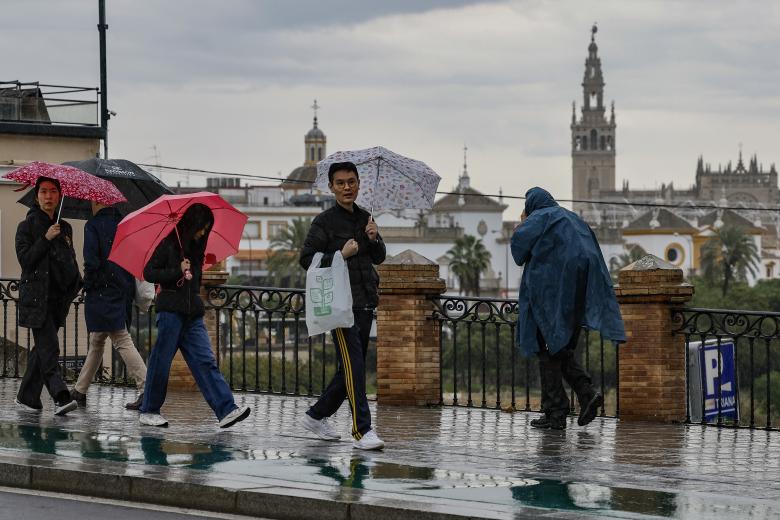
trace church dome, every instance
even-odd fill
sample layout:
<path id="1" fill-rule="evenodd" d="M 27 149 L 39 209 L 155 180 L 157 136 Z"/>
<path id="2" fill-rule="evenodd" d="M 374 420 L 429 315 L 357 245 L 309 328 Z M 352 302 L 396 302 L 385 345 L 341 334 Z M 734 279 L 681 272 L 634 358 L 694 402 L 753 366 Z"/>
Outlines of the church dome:
<path id="1" fill-rule="evenodd" d="M 312 139 L 321 139 L 319 140 L 325 139 L 325 135 L 323 131 L 319 129 L 315 120 L 315 126 L 306 133 L 305 137 L 307 140 Z"/>

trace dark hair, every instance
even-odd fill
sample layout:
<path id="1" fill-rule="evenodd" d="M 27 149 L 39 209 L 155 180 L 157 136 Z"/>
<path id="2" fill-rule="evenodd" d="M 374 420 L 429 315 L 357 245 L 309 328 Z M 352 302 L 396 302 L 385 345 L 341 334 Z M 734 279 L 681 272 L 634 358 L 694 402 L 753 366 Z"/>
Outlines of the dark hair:
<path id="1" fill-rule="evenodd" d="M 328 171 L 328 175 L 329 183 L 332 183 L 335 172 L 340 171 L 344 171 L 351 172 L 355 173 L 356 178 L 359 180 L 359 174 L 357 168 L 355 164 L 351 162 L 337 162 L 331 164 Z"/>
<path id="2" fill-rule="evenodd" d="M 189 206 L 176 226 L 184 253 L 193 261 L 201 261 L 208 239 L 214 220 L 213 212 L 204 204 L 197 203 Z M 209 229 L 200 240 L 195 240 L 194 234 L 208 224 Z"/>
<path id="3" fill-rule="evenodd" d="M 53 183 L 56 187 L 59 194 L 61 195 L 62 192 L 60 182 L 56 179 L 42 176 L 37 178 L 34 187 L 34 191 L 36 199 L 37 199 L 39 189 L 41 184 L 47 181 Z"/>

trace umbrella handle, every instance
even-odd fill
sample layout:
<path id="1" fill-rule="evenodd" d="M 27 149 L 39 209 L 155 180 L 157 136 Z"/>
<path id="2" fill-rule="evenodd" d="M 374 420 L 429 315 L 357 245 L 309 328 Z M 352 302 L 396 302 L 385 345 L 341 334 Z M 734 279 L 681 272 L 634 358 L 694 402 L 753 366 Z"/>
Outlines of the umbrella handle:
<path id="1" fill-rule="evenodd" d="M 57 218 L 55 223 L 59 223 L 62 210 L 62 209 L 64 205 L 65 196 L 63 196 L 60 202 L 60 206 L 58 211 Z"/>

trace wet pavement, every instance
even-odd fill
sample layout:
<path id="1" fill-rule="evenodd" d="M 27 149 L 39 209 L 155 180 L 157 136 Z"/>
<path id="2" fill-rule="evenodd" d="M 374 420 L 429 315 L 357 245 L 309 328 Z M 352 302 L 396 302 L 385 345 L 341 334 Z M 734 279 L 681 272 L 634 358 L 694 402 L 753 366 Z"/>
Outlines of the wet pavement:
<path id="1" fill-rule="evenodd" d="M 172 425 L 166 429 L 139 426 L 136 413 L 124 410 L 123 404 L 135 397 L 131 389 L 95 385 L 89 390 L 87 407 L 63 417 L 54 417 L 49 402 L 41 415 L 20 411 L 12 404 L 18 381 L 0 379 L 0 461 L 185 482 L 231 490 L 259 490 L 323 504 L 352 504 L 345 517 L 359 518 L 357 505 L 370 504 L 433 513 L 495 518 L 757 518 L 780 518 L 780 432 L 774 432 L 630 423 L 600 418 L 583 429 L 570 419 L 567 431 L 539 431 L 528 426 L 533 414 L 458 408 L 427 409 L 372 406 L 377 430 L 388 446 L 383 452 L 359 452 L 351 447 L 348 435 L 350 420 L 346 406 L 334 418 L 344 438 L 340 443 L 315 440 L 297 426 L 297 419 L 306 409 L 310 399 L 237 393 L 237 402 L 253 406 L 251 417 L 230 430 L 221 430 L 199 393 L 170 393 L 163 413 Z"/>

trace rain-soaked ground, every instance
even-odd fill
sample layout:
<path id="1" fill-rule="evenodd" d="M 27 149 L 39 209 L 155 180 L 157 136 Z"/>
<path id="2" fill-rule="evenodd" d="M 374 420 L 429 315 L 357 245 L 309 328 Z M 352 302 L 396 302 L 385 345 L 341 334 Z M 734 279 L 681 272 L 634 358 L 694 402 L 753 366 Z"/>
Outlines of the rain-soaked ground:
<path id="1" fill-rule="evenodd" d="M 780 518 L 780 432 L 773 432 L 628 423 L 603 418 L 582 429 L 572 419 L 566 432 L 534 430 L 528 423 L 534 415 L 459 408 L 426 409 L 372 406 L 377 430 L 388 444 L 384 452 L 361 452 L 352 449 L 348 436 L 350 418 L 344 406 L 335 419 L 344 436 L 343 442 L 333 443 L 312 439 L 295 424 L 305 410 L 309 399 L 237 393 L 237 400 L 253 407 L 251 418 L 230 430 L 219 430 L 210 411 L 198 393 L 171 393 L 163 412 L 172 424 L 167 430 L 139 426 L 136 413 L 124 410 L 122 404 L 134 396 L 132 389 L 93 386 L 88 393 L 88 406 L 62 418 L 53 416 L 49 403 L 41 415 L 16 410 L 12 400 L 19 381 L 0 379 L 0 461 L 26 454 L 47 454 L 62 462 L 82 461 L 116 463 L 157 474 L 165 468 L 194 472 L 201 481 L 272 482 L 280 488 L 317 490 L 334 500 L 361 500 L 356 490 L 403 498 L 411 503 L 437 502 L 451 510 L 508 512 L 539 508 L 539 512 L 565 511 L 586 517 L 651 518 Z"/>

